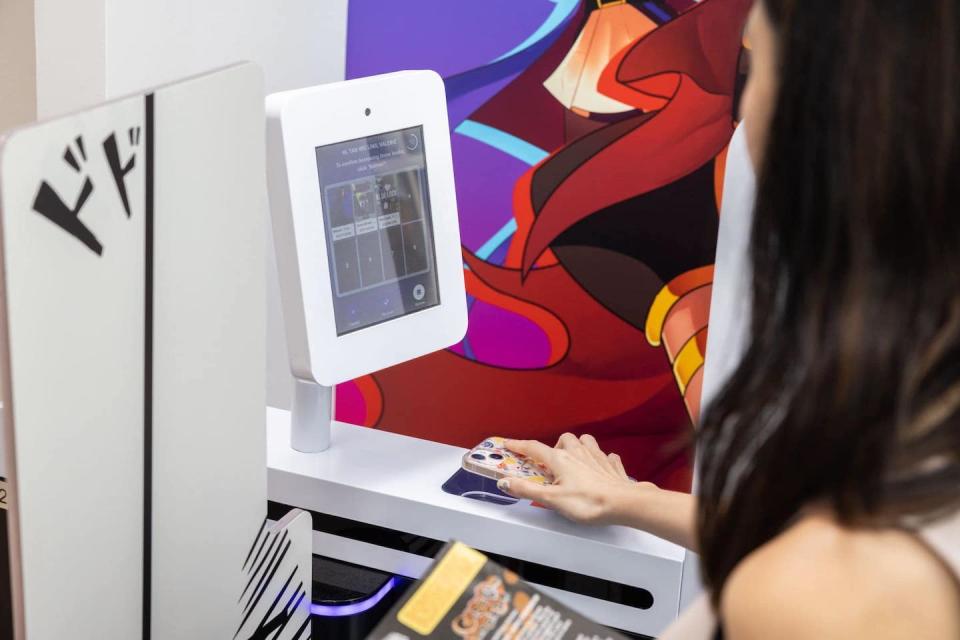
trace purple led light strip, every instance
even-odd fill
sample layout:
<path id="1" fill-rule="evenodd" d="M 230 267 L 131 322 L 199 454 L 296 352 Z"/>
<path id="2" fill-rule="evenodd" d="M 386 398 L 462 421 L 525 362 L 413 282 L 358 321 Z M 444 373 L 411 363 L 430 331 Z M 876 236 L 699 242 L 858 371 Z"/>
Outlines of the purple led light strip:
<path id="1" fill-rule="evenodd" d="M 310 607 L 311 613 L 314 615 L 326 617 L 341 617 L 354 615 L 365 612 L 377 605 L 397 584 L 397 578 L 391 577 L 377 592 L 368 598 L 359 602 L 341 605 L 323 605 L 312 603 Z"/>

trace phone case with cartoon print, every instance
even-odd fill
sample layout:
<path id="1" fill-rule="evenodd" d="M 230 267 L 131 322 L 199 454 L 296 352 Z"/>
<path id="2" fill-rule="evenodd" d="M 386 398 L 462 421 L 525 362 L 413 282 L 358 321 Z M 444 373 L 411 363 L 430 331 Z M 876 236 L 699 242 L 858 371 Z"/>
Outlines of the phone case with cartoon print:
<path id="1" fill-rule="evenodd" d="M 508 450 L 505 446 L 505 439 L 501 437 L 489 437 L 465 454 L 462 459 L 462 465 L 463 469 L 472 473 L 497 480 L 504 478 L 520 478 L 543 484 L 550 484 L 554 481 L 548 470 L 542 465 L 524 456 Z"/>

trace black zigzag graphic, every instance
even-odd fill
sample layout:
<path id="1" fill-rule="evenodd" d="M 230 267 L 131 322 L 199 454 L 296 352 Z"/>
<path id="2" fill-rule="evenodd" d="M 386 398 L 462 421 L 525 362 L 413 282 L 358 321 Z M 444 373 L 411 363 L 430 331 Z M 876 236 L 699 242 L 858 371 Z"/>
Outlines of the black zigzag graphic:
<path id="1" fill-rule="evenodd" d="M 67 205 L 54 188 L 45 180 L 41 183 L 33 204 L 33 210 L 65 230 L 98 255 L 102 255 L 103 247 L 94 234 L 79 218 L 80 214 L 94 190 L 94 184 L 87 173 L 73 207 Z M 81 135 L 74 140 L 77 154 L 69 144 L 64 152 L 63 159 L 76 173 L 84 173 L 87 159 Z M 76 159 L 79 154 L 80 160 Z"/>
<path id="2" fill-rule="evenodd" d="M 103 143 L 103 148 L 125 211 L 128 218 L 131 216 L 131 212 L 125 179 L 135 166 L 136 160 L 136 152 L 132 153 L 124 165 L 121 162 L 116 133 L 111 133 Z M 140 127 L 131 127 L 128 131 L 128 139 L 131 146 L 139 146 L 140 134 Z"/>
<path id="3" fill-rule="evenodd" d="M 295 614 L 309 595 L 309 586 L 300 581 L 294 582 L 300 567 L 296 565 L 282 574 L 278 572 L 292 544 L 292 540 L 288 539 L 288 531 L 276 532 L 270 530 L 265 519 L 245 556 L 243 567 L 247 580 L 237 604 L 243 603 L 242 611 L 243 617 L 233 639 L 260 640 L 285 638 L 289 640 L 307 640 L 310 636 L 310 616 L 296 628 L 290 626 Z M 251 618 L 266 594 L 273 594 L 273 599 L 255 625 Z"/>

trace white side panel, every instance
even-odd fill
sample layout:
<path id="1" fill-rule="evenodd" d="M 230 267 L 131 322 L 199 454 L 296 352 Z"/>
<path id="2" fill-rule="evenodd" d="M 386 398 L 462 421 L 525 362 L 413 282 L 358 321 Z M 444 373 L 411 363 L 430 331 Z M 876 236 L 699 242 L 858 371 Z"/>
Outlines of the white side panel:
<path id="1" fill-rule="evenodd" d="M 264 516 L 266 488 L 264 415 L 265 393 L 264 238 L 267 212 L 264 167 L 264 123 L 261 73 L 252 65 L 244 65 L 158 90 L 155 95 L 156 153 L 154 386 L 153 563 L 153 638 L 162 639 L 231 637 L 239 627 L 238 590 L 244 558 Z"/>
<path id="2" fill-rule="evenodd" d="M 750 272 L 748 251 L 754 207 L 756 180 L 746 144 L 745 128 L 741 122 L 734 134 L 728 151 L 715 264 L 715 270 L 709 318 L 709 336 L 705 364 L 701 406 L 705 408 L 710 404 L 739 363 L 745 348 L 750 324 Z M 699 576 L 699 563 L 696 555 L 688 551 L 684 564 L 680 609 L 685 609 L 702 591 Z"/>
<path id="3" fill-rule="evenodd" d="M 748 251 L 752 225 L 755 194 L 755 175 L 746 145 L 745 127 L 741 124 L 733 135 L 728 152 L 715 264 L 715 274 L 710 308 L 708 349 L 706 356 L 701 407 L 707 408 L 738 364 L 745 348 L 750 322 L 750 274 Z"/>
<path id="4" fill-rule="evenodd" d="M 18 132 L 0 150 L 4 322 L 2 374 L 10 472 L 13 578 L 18 638 L 231 638 L 245 614 L 237 603 L 245 580 L 244 559 L 265 515 L 266 488 L 264 414 L 265 393 L 264 242 L 266 215 L 262 77 L 254 65 L 241 65 Z M 274 600 L 271 582 L 261 597 Z"/>
<path id="5" fill-rule="evenodd" d="M 11 488 L 15 492 L 11 514 L 14 589 L 18 626 L 30 639 L 140 637 L 143 533 L 145 316 L 144 205 L 144 99 L 136 97 L 14 134 L 4 145 L 0 159 L 0 206 L 2 210 L 6 324 L 10 377 L 5 373 L 5 423 L 14 441 Z M 129 218 L 107 160 L 104 143 L 115 134 L 121 161 L 136 160 L 123 181 L 130 205 Z M 37 209 L 74 225 L 72 234 L 39 213 Z M 75 168 L 64 158 L 68 149 Z M 83 201 L 85 184 L 90 197 Z"/>

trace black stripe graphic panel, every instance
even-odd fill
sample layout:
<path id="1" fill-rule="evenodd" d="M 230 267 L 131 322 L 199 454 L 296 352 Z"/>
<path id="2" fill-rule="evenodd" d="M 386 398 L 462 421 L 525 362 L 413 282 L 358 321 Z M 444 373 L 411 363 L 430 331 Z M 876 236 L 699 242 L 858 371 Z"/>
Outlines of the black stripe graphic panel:
<path id="1" fill-rule="evenodd" d="M 260 573 L 270 554 L 276 544 L 278 539 L 277 535 L 272 535 L 268 534 L 264 539 L 265 540 L 270 537 L 271 541 L 267 547 L 265 552 L 259 560 L 260 561 L 255 562 L 255 568 L 250 575 L 250 577 L 242 592 L 238 601 L 242 601 L 243 597 L 254 581 Z"/>
<path id="2" fill-rule="evenodd" d="M 276 626 L 280 624 L 278 618 L 270 619 L 271 615 L 276 608 L 296 573 L 298 568 L 294 567 L 281 589 L 275 597 L 271 605 L 265 613 L 257 626 L 257 630 L 250 638 L 250 640 L 257 640 L 260 638 L 265 638 L 270 633 L 275 630 Z M 237 635 L 242 627 L 241 625 L 234 637 Z"/>
<path id="3" fill-rule="evenodd" d="M 255 607 L 259 598 L 256 594 L 262 591 L 261 587 L 265 587 L 272 579 L 275 572 L 279 567 L 291 543 L 287 539 L 287 531 L 284 531 L 282 536 L 279 539 L 279 545 L 271 558 L 253 591 L 251 592 L 244 609 L 246 611 L 248 608 Z"/>
<path id="4" fill-rule="evenodd" d="M 294 635 L 292 640 L 300 640 L 304 633 L 310 629 L 312 620 L 311 616 L 308 616 L 304 622 Z M 310 638 L 309 633 L 305 638 Z"/>
<path id="5" fill-rule="evenodd" d="M 246 612 L 240 626 L 241 629 L 255 609 L 266 590 L 273 580 L 274 577 L 289 549 L 291 545 L 291 541 L 287 541 L 280 555 L 267 578 L 266 583 L 262 585 L 262 590 L 258 586 L 259 591 L 252 602 L 248 604 L 249 608 Z"/>
<path id="6" fill-rule="evenodd" d="M 242 569 L 246 570 L 252 554 L 264 531 L 267 523 L 265 518 L 246 556 Z"/>

